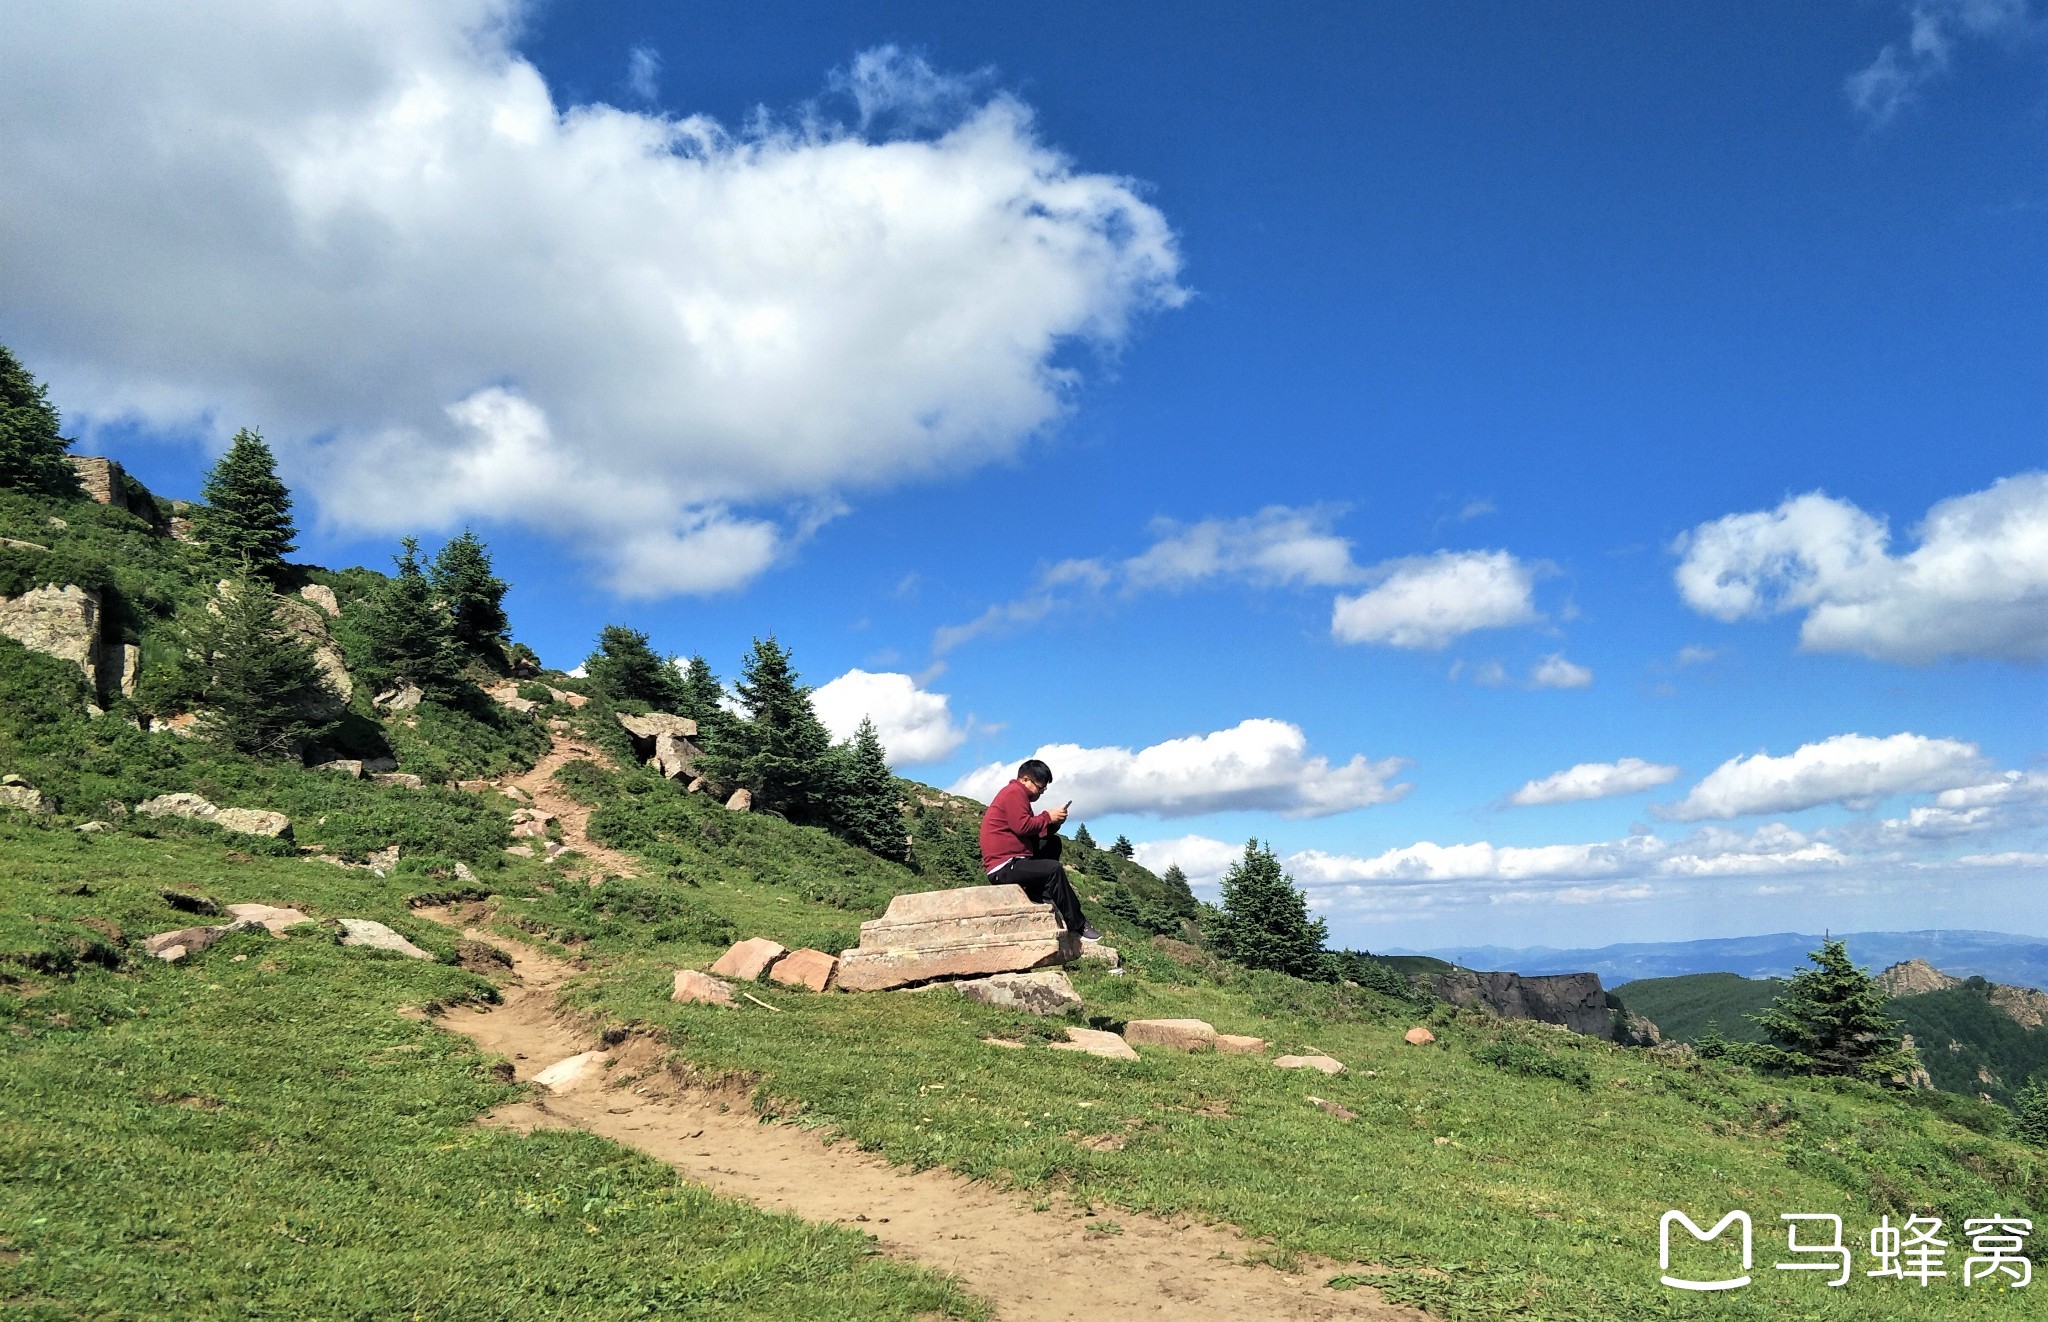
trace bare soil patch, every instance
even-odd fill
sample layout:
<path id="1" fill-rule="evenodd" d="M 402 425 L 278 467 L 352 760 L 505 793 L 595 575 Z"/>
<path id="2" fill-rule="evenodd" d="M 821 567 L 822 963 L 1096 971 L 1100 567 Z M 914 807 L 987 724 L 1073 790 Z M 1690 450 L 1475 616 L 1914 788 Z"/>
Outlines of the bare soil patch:
<path id="1" fill-rule="evenodd" d="M 519 775 L 500 782 L 520 789 L 535 806 L 556 817 L 564 846 L 586 858 L 599 871 L 615 876 L 639 876 L 640 870 L 637 860 L 591 841 L 587 829 L 592 810 L 563 793 L 553 782 L 555 772 L 572 761 L 585 760 L 609 767 L 611 760 L 602 750 L 578 738 L 557 733 L 552 736 L 550 750 L 533 767 Z"/>
<path id="2" fill-rule="evenodd" d="M 1172 1318 L 1179 1322 L 1353 1322 L 1428 1322 L 1426 1313 L 1388 1303 L 1369 1287 L 1333 1292 L 1323 1282 L 1339 1270 L 1356 1279 L 1371 1269 L 1318 1263 L 1296 1275 L 1260 1262 L 1267 1248 L 1227 1227 L 1116 1211 L 1098 1214 L 1054 1200 L 1041 1212 L 1021 1197 L 942 1170 L 910 1171 L 796 1125 L 765 1123 L 752 1108 L 744 1079 L 709 1088 L 668 1067 L 664 1050 L 645 1038 L 614 1044 L 605 1082 L 498 1108 L 485 1121 L 518 1132 L 572 1126 L 613 1139 L 668 1163 L 694 1182 L 761 1207 L 860 1228 L 891 1255 L 950 1272 L 995 1305 L 1000 1322 L 1053 1322 L 1123 1316 Z M 467 939 L 496 943 L 513 957 L 502 1004 L 449 1007 L 437 1021 L 505 1057 L 522 1081 L 567 1058 L 600 1047 L 593 1034 L 556 1012 L 554 991 L 576 971 L 571 965 L 517 942 L 469 929 Z M 451 922 L 449 911 L 421 910 L 423 915 Z"/>

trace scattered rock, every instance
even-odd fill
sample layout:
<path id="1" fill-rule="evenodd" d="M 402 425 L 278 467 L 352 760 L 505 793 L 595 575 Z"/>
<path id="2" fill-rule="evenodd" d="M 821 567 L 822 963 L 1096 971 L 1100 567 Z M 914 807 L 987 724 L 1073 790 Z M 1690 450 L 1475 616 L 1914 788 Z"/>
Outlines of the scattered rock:
<path id="1" fill-rule="evenodd" d="M 970 999 L 992 1006 L 1044 1016 L 1059 1015 L 1083 1003 L 1060 969 L 1044 969 L 1029 972 L 999 974 L 981 978 L 934 985 L 951 987 Z"/>
<path id="2" fill-rule="evenodd" d="M 181 961 L 186 958 L 189 952 L 187 947 L 182 944 L 174 944 L 165 947 L 155 953 L 159 959 L 167 963 L 173 963 Z"/>
<path id="3" fill-rule="evenodd" d="M 1007 1049 L 1025 1049 L 1029 1044 L 1019 1040 L 989 1036 L 980 1039 L 984 1044 Z"/>
<path id="4" fill-rule="evenodd" d="M 1154 1019 L 1129 1021 L 1122 1036 L 1133 1045 L 1153 1045 L 1188 1051 L 1213 1049 L 1217 1035 L 1212 1025 L 1198 1019 Z"/>
<path id="5" fill-rule="evenodd" d="M 108 831 L 113 829 L 110 824 L 98 821 L 88 821 L 73 828 L 80 834 L 93 834 Z"/>
<path id="6" fill-rule="evenodd" d="M 159 892 L 161 899 L 176 910 L 206 916 L 221 916 L 223 908 L 214 900 L 208 897 L 174 890 L 164 890 Z"/>
<path id="7" fill-rule="evenodd" d="M 510 855 L 530 858 L 535 856 L 535 850 L 529 845 L 520 844 L 506 847 L 503 852 Z"/>
<path id="8" fill-rule="evenodd" d="M 341 612 L 340 603 L 331 587 L 318 584 L 309 584 L 300 589 L 300 596 L 322 610 L 331 617 L 338 617 Z"/>
<path id="9" fill-rule="evenodd" d="M 708 783 L 705 777 L 697 776 L 690 781 L 686 788 L 686 792 L 693 794 L 703 791 Z"/>
<path id="10" fill-rule="evenodd" d="M 556 702 L 565 704 L 573 709 L 580 709 L 590 701 L 586 695 L 572 691 L 558 689 L 550 686 L 549 691 L 552 698 Z"/>
<path id="11" fill-rule="evenodd" d="M 1337 1103 L 1313 1096 L 1306 1096 L 1305 1100 L 1340 1120 L 1349 1121 L 1356 1119 L 1356 1113 L 1349 1109 Z"/>
<path id="12" fill-rule="evenodd" d="M 704 973 L 693 970 L 683 969 L 675 971 L 671 1000 L 677 1002 L 700 1003 L 735 1008 L 736 1004 L 732 988 L 727 984 Z"/>
<path id="13" fill-rule="evenodd" d="M 1286 1069 L 1312 1069 L 1332 1076 L 1345 1072 L 1345 1066 L 1334 1059 L 1323 1055 L 1302 1056 L 1298 1055 L 1285 1055 L 1275 1059 L 1273 1063 L 1276 1067 Z"/>
<path id="14" fill-rule="evenodd" d="M 425 697 L 424 691 L 416 685 L 407 684 L 378 695 L 372 700 L 375 706 L 394 712 L 402 712 L 416 708 Z"/>
<path id="15" fill-rule="evenodd" d="M 39 790 L 20 784 L 0 784 L 0 807 L 10 808 L 38 815 L 47 815 L 54 812 L 54 807 Z"/>
<path id="16" fill-rule="evenodd" d="M 815 992 L 822 992 L 828 989 L 837 972 L 839 960 L 834 956 L 814 949 L 804 948 L 790 952 L 773 963 L 768 972 L 770 980 L 788 987 L 803 987 Z"/>
<path id="17" fill-rule="evenodd" d="M 373 775 L 368 778 L 379 786 L 419 790 L 425 786 L 421 776 L 405 773 L 386 772 Z"/>
<path id="18" fill-rule="evenodd" d="M 166 717 L 152 718 L 149 727 L 152 732 L 168 733 L 183 738 L 195 737 L 199 732 L 200 715 L 195 712 L 185 712 Z"/>
<path id="19" fill-rule="evenodd" d="M 195 927 L 157 934 L 145 939 L 144 946 L 145 951 L 169 962 L 202 952 L 230 933 L 247 930 L 261 930 L 259 924 L 238 921 L 227 924 Z"/>
<path id="20" fill-rule="evenodd" d="M 1052 1049 L 1075 1051 L 1109 1059 L 1138 1060 L 1138 1054 L 1125 1039 L 1111 1032 L 1069 1026 L 1066 1031 L 1069 1041 L 1049 1044 Z"/>
<path id="21" fill-rule="evenodd" d="M 214 805 L 197 794 L 178 792 L 153 797 L 139 804 L 135 810 L 139 814 L 152 817 L 174 816 L 197 820 L 213 821 L 221 811 Z"/>
<path id="22" fill-rule="evenodd" d="M 1098 939 L 1083 937 L 1080 941 L 1081 951 L 1079 960 L 1098 960 L 1104 962 L 1112 969 L 1120 968 L 1120 954 L 1114 947 L 1108 946 Z"/>
<path id="23" fill-rule="evenodd" d="M 49 551 L 48 546 L 27 541 L 12 538 L 0 537 L 0 546 L 5 546 L 10 548 L 45 553 Z"/>
<path id="24" fill-rule="evenodd" d="M 1228 1054 L 1256 1054 L 1264 1052 L 1268 1044 L 1265 1039 L 1254 1036 L 1218 1033 L 1215 1039 L 1215 1047 L 1220 1052 Z"/>
<path id="25" fill-rule="evenodd" d="M 338 921 L 344 932 L 341 944 L 393 952 L 411 958 L 430 961 L 435 957 L 385 925 L 371 920 L 353 919 L 342 919 Z"/>
<path id="26" fill-rule="evenodd" d="M 0 633 L 32 650 L 78 665 L 93 692 L 101 691 L 100 672 L 101 601 L 98 593 L 80 586 L 49 584 L 10 598 L 0 598 Z"/>
<path id="27" fill-rule="evenodd" d="M 313 771 L 341 773 L 354 778 L 361 778 L 363 774 L 363 762 L 358 759 L 336 759 L 318 763 L 308 768 Z"/>
<path id="28" fill-rule="evenodd" d="M 744 981 L 755 981 L 781 958 L 788 954 L 787 948 L 768 939 L 755 937 L 734 944 L 709 967 L 712 974 Z"/>
<path id="29" fill-rule="evenodd" d="M 475 883 L 478 879 L 473 871 L 466 863 L 458 861 L 454 865 L 454 874 L 457 880 L 466 883 Z"/>
<path id="30" fill-rule="evenodd" d="M 401 856 L 400 846 L 393 844 L 377 850 L 368 851 L 365 856 L 367 865 L 379 875 L 384 875 L 395 869 Z"/>
<path id="31" fill-rule="evenodd" d="M 218 809 L 213 821 L 224 830 L 272 838 L 289 838 L 291 834 L 291 822 L 285 814 L 270 810 L 239 808 Z"/>
<path id="32" fill-rule="evenodd" d="M 227 912 L 239 922 L 259 924 L 274 936 L 282 937 L 288 928 L 313 921 L 305 913 L 293 908 L 278 907 L 255 903 L 241 903 L 227 905 Z"/>
<path id="33" fill-rule="evenodd" d="M 554 815 L 538 808 L 530 807 L 515 810 L 508 816 L 511 824 L 510 833 L 514 838 L 546 839 L 549 824 L 556 820 Z"/>
<path id="34" fill-rule="evenodd" d="M 1079 956 L 1079 937 L 1064 931 L 1050 905 L 1034 903 L 1015 885 L 977 885 L 960 888 L 900 895 L 892 899 L 883 917 L 861 924 L 860 946 L 842 953 L 838 984 L 842 990 L 883 990 L 946 978 L 975 977 L 1071 963 Z"/>
<path id="35" fill-rule="evenodd" d="M 1408 1030 L 1404 1035 L 1404 1041 L 1412 1045 L 1427 1045 L 1436 1041 L 1435 1036 L 1428 1028 L 1417 1026 Z"/>
<path id="36" fill-rule="evenodd" d="M 604 1051 L 588 1051 L 562 1060 L 534 1075 L 532 1082 L 556 1093 L 568 1093 L 602 1080 L 607 1058 Z"/>
<path id="37" fill-rule="evenodd" d="M 730 811 L 747 812 L 751 810 L 752 798 L 750 791 L 743 787 L 734 791 L 725 804 L 726 809 Z"/>

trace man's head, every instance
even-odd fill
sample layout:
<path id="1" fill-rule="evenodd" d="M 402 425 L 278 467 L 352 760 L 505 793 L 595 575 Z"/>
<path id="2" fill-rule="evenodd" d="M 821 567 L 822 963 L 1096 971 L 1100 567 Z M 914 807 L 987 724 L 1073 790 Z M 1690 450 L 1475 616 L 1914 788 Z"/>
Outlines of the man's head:
<path id="1" fill-rule="evenodd" d="M 1019 766 L 1016 777 L 1026 788 L 1029 798 L 1035 801 L 1052 782 L 1053 776 L 1049 767 L 1042 760 L 1031 759 L 1024 762 Z"/>

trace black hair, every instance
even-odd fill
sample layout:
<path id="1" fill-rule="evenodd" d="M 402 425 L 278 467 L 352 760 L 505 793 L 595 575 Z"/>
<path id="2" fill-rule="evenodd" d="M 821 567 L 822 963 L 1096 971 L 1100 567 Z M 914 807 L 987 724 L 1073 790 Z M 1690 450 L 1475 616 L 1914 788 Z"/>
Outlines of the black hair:
<path id="1" fill-rule="evenodd" d="M 1016 773 L 1018 778 L 1028 778 L 1043 786 L 1049 786 L 1053 779 L 1052 771 L 1042 760 L 1030 759 L 1021 764 Z"/>

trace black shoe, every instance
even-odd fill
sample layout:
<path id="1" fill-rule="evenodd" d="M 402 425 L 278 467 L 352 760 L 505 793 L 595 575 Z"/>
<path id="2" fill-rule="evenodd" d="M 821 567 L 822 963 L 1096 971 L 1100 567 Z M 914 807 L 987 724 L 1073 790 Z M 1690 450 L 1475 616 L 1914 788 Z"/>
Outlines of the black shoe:
<path id="1" fill-rule="evenodd" d="M 1078 935 L 1084 940 L 1101 941 L 1101 933 L 1091 925 L 1085 925 Z"/>

